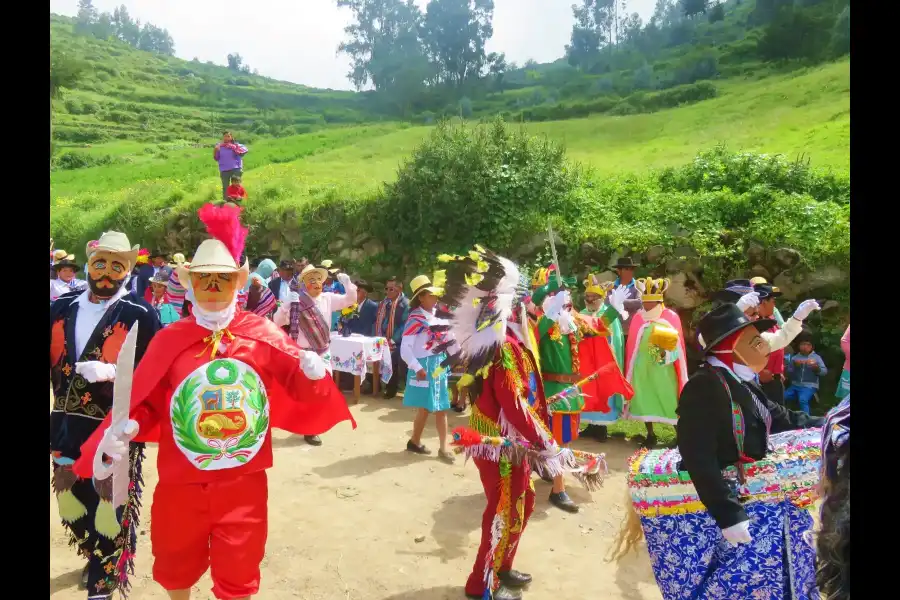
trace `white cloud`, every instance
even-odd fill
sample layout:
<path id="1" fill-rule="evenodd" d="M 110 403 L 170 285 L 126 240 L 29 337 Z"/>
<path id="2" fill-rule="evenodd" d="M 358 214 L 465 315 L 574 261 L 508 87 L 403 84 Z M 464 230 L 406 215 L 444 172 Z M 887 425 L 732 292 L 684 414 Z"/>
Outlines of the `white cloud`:
<path id="1" fill-rule="evenodd" d="M 175 40 L 177 57 L 225 64 L 227 54 L 238 52 L 250 66 L 266 76 L 319 88 L 352 89 L 346 77 L 350 64 L 346 56 L 336 54 L 336 50 L 343 38 L 343 30 L 350 22 L 350 11 L 336 8 L 334 0 L 127 0 L 93 0 L 97 11 L 110 11 L 124 3 L 131 16 L 167 29 Z M 521 64 L 530 58 L 540 62 L 549 62 L 562 56 L 571 31 L 573 20 L 570 6 L 574 0 L 495 0 L 494 35 L 487 46 L 490 51 L 505 52 L 508 60 Z M 71 16 L 77 13 L 77 0 L 50 0 L 50 12 Z M 656 0 L 629 0 L 629 12 L 638 12 L 646 20 L 652 12 Z M 424 8 L 428 0 L 416 0 Z"/>

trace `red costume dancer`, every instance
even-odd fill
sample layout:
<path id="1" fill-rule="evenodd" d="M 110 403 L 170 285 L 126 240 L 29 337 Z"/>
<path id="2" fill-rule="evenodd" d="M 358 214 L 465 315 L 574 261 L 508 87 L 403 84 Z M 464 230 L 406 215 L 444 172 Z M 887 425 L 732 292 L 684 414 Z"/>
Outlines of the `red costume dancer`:
<path id="1" fill-rule="evenodd" d="M 215 596 L 220 599 L 248 598 L 258 592 L 267 531 L 267 480 L 265 470 L 272 465 L 271 426 L 304 435 L 321 434 L 345 419 L 355 425 L 344 400 L 317 354 L 303 351 L 269 320 L 249 312 L 236 312 L 237 294 L 248 278 L 248 264 L 238 267 L 247 231 L 238 221 L 241 208 L 204 206 L 199 214 L 213 238 L 200 245 L 189 268 L 182 265 L 178 275 L 193 306 L 193 315 L 170 325 L 150 346 L 134 375 L 129 422 L 121 432 L 102 426 L 82 448 L 82 458 L 74 465 L 77 473 L 92 475 L 103 479 L 109 470 L 98 461 L 123 458 L 128 440 L 159 443 L 158 466 L 159 478 L 151 510 L 151 540 L 154 557 L 153 576 L 175 600 L 190 598 L 190 589 L 210 566 Z"/>
<path id="2" fill-rule="evenodd" d="M 449 262 L 443 299 L 453 312 L 438 315 L 449 319 L 452 337 L 460 342 L 460 352 L 451 359 L 466 369 L 459 386 L 472 385 L 476 397 L 469 425 L 484 436 L 503 436 L 525 442 L 542 456 L 539 468 L 554 476 L 575 465 L 571 453 L 558 447 L 546 425 L 546 403 L 536 359 L 537 344 L 527 322 L 523 300 L 528 292 L 528 282 L 511 261 L 476 246 L 466 257 L 441 256 L 442 261 Z M 532 576 L 513 570 L 513 562 L 520 539 L 534 506 L 534 489 L 531 483 L 529 463 L 522 454 L 488 444 L 479 444 L 465 448 L 467 456 L 473 458 L 478 469 L 487 500 L 482 526 L 482 539 L 474 565 L 465 587 L 467 596 L 480 599 L 511 600 L 521 598 L 521 589 L 531 581 Z M 517 323 L 508 323 L 514 312 Z"/>

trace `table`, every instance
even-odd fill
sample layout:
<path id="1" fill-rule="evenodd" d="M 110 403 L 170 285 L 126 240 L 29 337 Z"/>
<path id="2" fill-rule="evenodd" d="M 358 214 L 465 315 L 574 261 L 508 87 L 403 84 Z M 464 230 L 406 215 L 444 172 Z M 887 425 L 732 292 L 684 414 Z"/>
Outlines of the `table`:
<path id="1" fill-rule="evenodd" d="M 370 337 L 357 334 L 345 337 L 336 332 L 331 332 L 330 361 L 333 376 L 337 382 L 338 377 L 337 372 L 347 372 L 354 375 L 354 401 L 359 403 L 361 379 L 370 371 L 373 375 L 373 395 L 379 393 L 379 382 L 387 384 L 392 376 L 392 365 L 390 349 L 385 337 Z"/>

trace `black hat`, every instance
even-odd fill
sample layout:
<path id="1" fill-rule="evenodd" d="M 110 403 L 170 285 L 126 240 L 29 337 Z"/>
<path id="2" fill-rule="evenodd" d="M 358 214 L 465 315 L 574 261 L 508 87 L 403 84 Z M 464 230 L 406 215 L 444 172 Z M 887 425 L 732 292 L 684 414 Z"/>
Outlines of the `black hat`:
<path id="1" fill-rule="evenodd" d="M 148 256 L 148 258 L 152 260 L 153 258 L 160 257 L 165 259 L 168 260 L 168 256 L 165 252 L 158 250 L 153 250 Z"/>
<path id="2" fill-rule="evenodd" d="M 635 263 L 631 257 L 620 257 L 617 261 L 612 268 L 616 269 L 621 268 L 635 268 L 640 266 L 639 264 Z"/>
<path id="3" fill-rule="evenodd" d="M 763 284 L 757 284 L 753 287 L 753 291 L 759 292 L 760 299 L 775 298 L 782 296 L 783 294 L 778 287 L 773 286 L 770 284 L 767 283 Z"/>
<path id="4" fill-rule="evenodd" d="M 813 345 L 813 334 L 811 330 L 804 328 L 794 339 L 791 344 L 799 345 L 800 343 L 807 342 Z"/>
<path id="5" fill-rule="evenodd" d="M 295 262 L 290 259 L 286 259 L 279 262 L 278 270 L 289 270 L 293 271 L 295 268 Z"/>
<path id="6" fill-rule="evenodd" d="M 57 272 L 62 268 L 66 268 L 66 267 L 74 269 L 77 273 L 81 268 L 76 262 L 67 258 L 62 259 L 53 264 L 53 269 Z"/>
<path id="7" fill-rule="evenodd" d="M 714 300 L 727 303 L 735 303 L 745 294 L 755 291 L 754 287 L 750 280 L 744 279 L 737 279 L 726 282 L 724 289 L 714 292 L 712 296 Z M 759 297 L 764 298 L 763 293 Z"/>
<path id="8" fill-rule="evenodd" d="M 373 286 L 363 279 L 359 279 L 354 282 L 357 288 L 360 288 L 370 293 L 374 290 Z"/>
<path id="9" fill-rule="evenodd" d="M 775 320 L 769 319 L 760 319 L 752 322 L 735 304 L 725 303 L 720 305 L 702 317 L 698 325 L 698 341 L 703 352 L 707 353 L 721 341 L 730 335 L 742 329 L 753 326 L 760 332 L 767 331 L 777 324 Z"/>

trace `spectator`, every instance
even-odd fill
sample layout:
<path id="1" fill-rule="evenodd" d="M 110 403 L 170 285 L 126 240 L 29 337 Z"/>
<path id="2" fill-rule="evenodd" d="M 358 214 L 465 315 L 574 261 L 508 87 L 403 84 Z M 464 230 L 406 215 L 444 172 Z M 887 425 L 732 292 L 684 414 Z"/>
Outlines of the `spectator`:
<path id="1" fill-rule="evenodd" d="M 406 363 L 400 358 L 400 346 L 405 325 L 409 312 L 409 303 L 403 292 L 402 282 L 394 275 L 385 283 L 385 299 L 379 304 L 375 324 L 375 335 L 387 339 L 390 347 L 393 370 L 392 376 L 386 387 L 384 399 L 393 399 L 397 394 L 399 382 L 406 380 Z"/>
<path id="2" fill-rule="evenodd" d="M 264 282 L 268 285 L 276 269 L 276 264 L 270 259 L 267 258 L 260 261 L 255 271 L 257 273 L 263 278 Z"/>
<path id="3" fill-rule="evenodd" d="M 242 185 L 242 180 L 240 176 L 235 175 L 230 178 L 230 184 L 226 190 L 226 200 L 239 204 L 248 197 L 245 189 Z"/>
<path id="4" fill-rule="evenodd" d="M 357 289 L 357 307 L 358 317 L 349 321 L 347 325 L 353 333 L 371 337 L 375 335 L 375 323 L 378 310 L 378 304 L 368 297 L 373 290 L 372 286 L 367 281 L 360 279 L 355 282 Z"/>
<path id="5" fill-rule="evenodd" d="M 53 267 L 57 275 L 57 279 L 51 279 L 50 284 L 50 301 L 51 303 L 60 296 L 75 291 L 81 291 L 87 288 L 87 282 L 76 278 L 76 273 L 80 268 L 75 261 L 73 255 L 67 255 L 55 263 Z"/>
<path id="6" fill-rule="evenodd" d="M 810 401 L 818 390 L 819 386 L 819 377 L 827 374 L 827 369 L 821 357 L 814 352 L 812 337 L 808 331 L 804 331 L 797 336 L 794 341 L 798 349 L 798 354 L 787 357 L 787 373 L 790 378 L 791 384 L 784 393 L 785 403 L 793 398 L 797 398 L 801 411 L 810 415 Z"/>
<path id="7" fill-rule="evenodd" d="M 223 140 L 215 146 L 214 157 L 218 164 L 222 183 L 223 201 L 228 201 L 228 194 L 227 192 L 233 176 L 242 177 L 242 158 L 248 151 L 247 147 L 236 142 L 230 131 L 223 132 Z"/>

